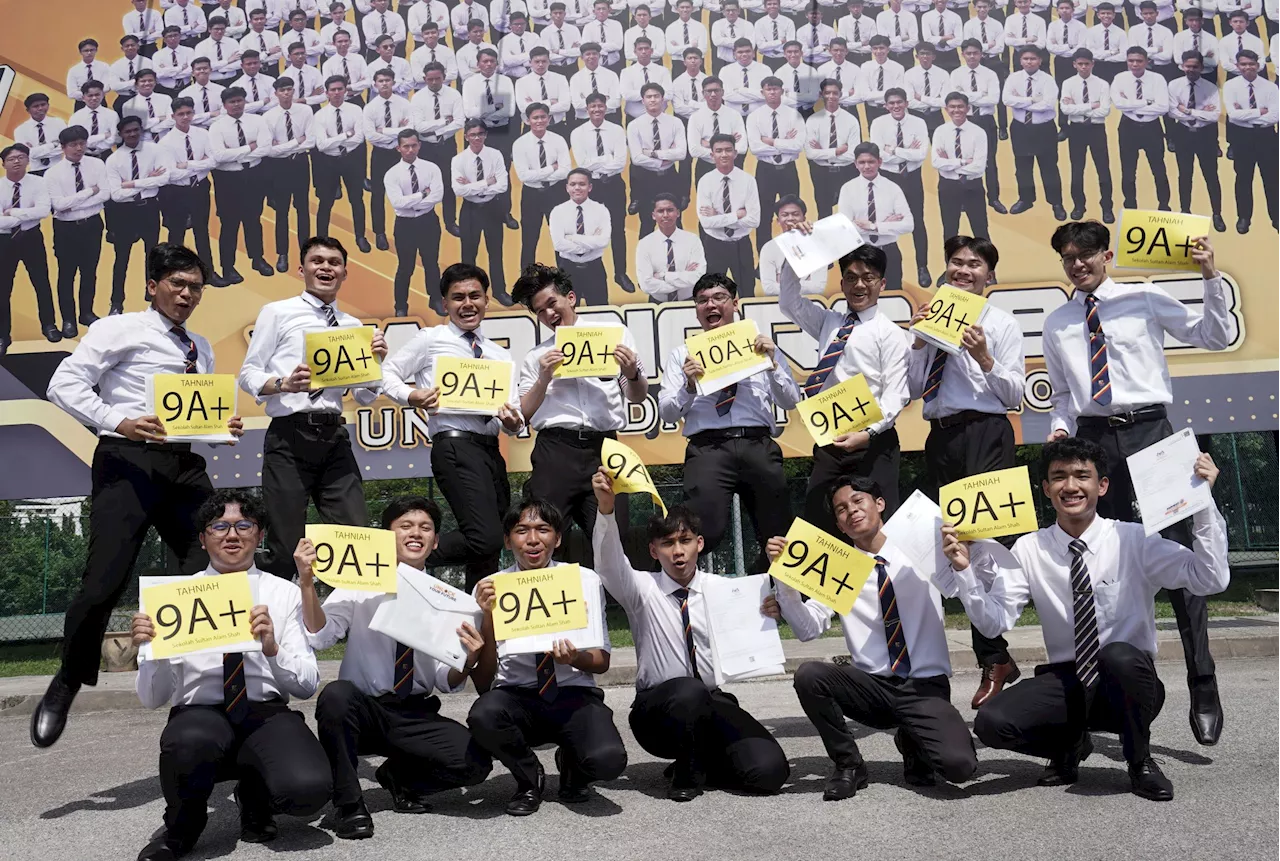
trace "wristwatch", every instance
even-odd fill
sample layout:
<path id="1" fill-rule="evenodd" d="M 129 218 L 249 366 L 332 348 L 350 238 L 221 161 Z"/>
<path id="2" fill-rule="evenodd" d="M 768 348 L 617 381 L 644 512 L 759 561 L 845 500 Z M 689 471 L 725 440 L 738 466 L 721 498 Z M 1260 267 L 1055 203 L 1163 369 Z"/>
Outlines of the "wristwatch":
<path id="1" fill-rule="evenodd" d="M 869 439 L 870 440 L 874 439 L 877 435 L 877 431 L 871 428 L 868 428 L 864 430 L 867 434 Z"/>
<path id="2" fill-rule="evenodd" d="M 284 393 L 283 384 L 283 377 L 277 377 L 276 381 L 277 391 L 279 393 Z"/>

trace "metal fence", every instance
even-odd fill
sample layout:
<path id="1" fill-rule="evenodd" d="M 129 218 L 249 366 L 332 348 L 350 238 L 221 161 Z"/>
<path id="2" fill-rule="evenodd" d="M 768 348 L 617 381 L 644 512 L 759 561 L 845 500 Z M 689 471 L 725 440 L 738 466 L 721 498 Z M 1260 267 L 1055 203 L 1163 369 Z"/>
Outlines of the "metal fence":
<path id="1" fill-rule="evenodd" d="M 81 578 L 89 538 L 87 502 L 72 500 L 55 503 L 0 502 L 0 643 L 56 639 L 61 637 L 64 611 Z M 1227 521 L 1232 563 L 1275 565 L 1280 541 L 1278 532 L 1277 477 L 1280 466 L 1275 433 L 1241 433 L 1201 437 L 1200 446 L 1211 453 L 1222 470 L 1214 495 Z M 736 505 L 731 533 L 703 564 L 718 572 L 743 575 L 756 559 L 758 545 L 749 519 Z M 457 526 L 433 479 L 370 482 L 366 485 L 371 521 L 377 523 L 388 500 L 402 493 L 418 493 L 438 500 L 444 512 L 444 532 Z M 137 601 L 137 576 L 167 573 L 170 555 L 153 531 L 147 538 L 112 624 L 117 629 L 125 628 Z M 649 498 L 631 496 L 628 552 L 637 568 L 653 568 L 644 544 L 643 526 L 655 508 Z M 680 466 L 655 466 L 651 471 L 661 496 L 669 506 L 683 497 Z M 809 459 L 786 460 L 791 511 L 802 512 Z M 923 456 L 918 452 L 903 454 L 901 472 L 903 498 L 924 482 Z M 576 525 L 564 538 L 569 558 L 581 560 L 590 548 Z M 1031 468 L 1033 484 L 1039 484 L 1038 446 L 1024 446 L 1018 450 L 1018 460 Z M 1038 494 L 1041 524 L 1051 522 L 1053 515 L 1047 500 Z M 511 475 L 513 499 L 520 497 L 527 474 Z M 460 585 L 461 569 L 445 569 L 436 573 Z M 510 564 L 510 555 L 504 552 L 504 564 Z"/>

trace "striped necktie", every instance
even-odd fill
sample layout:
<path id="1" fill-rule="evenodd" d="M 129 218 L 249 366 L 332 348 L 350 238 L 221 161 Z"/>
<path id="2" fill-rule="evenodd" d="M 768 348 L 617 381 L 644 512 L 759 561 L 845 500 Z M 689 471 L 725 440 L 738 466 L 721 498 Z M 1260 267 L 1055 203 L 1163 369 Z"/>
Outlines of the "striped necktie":
<path id="1" fill-rule="evenodd" d="M 738 384 L 734 383 L 725 388 L 720 391 L 716 404 L 716 409 L 717 415 L 722 417 L 728 414 L 731 410 L 737 394 Z"/>
<path id="2" fill-rule="evenodd" d="M 83 176 L 80 163 L 78 162 L 72 164 L 75 176 L 75 192 L 81 192 L 85 188 Z"/>
<path id="3" fill-rule="evenodd" d="M 665 240 L 667 246 L 666 252 L 667 272 L 676 272 L 676 263 L 674 254 L 673 241 L 670 237 Z"/>
<path id="4" fill-rule="evenodd" d="M 1111 403 L 1112 397 L 1106 340 L 1101 324 L 1098 309 L 1098 301 L 1094 295 L 1090 294 L 1085 297 L 1086 315 L 1089 337 L 1091 380 L 1091 399 L 1103 406 Z"/>
<path id="5" fill-rule="evenodd" d="M 534 655 L 539 696 L 546 702 L 551 702 L 555 700 L 558 694 L 558 684 L 554 659 L 551 652 L 539 652 Z"/>
<path id="6" fill-rule="evenodd" d="M 326 319 L 326 325 L 329 327 L 337 327 L 339 323 L 332 305 L 324 304 L 322 306 Z M 309 399 L 313 402 L 317 401 L 324 393 L 324 389 L 317 389 L 309 393 Z"/>
<path id="7" fill-rule="evenodd" d="M 697 666 L 697 652 L 693 635 L 689 609 L 689 590 L 685 588 L 678 588 L 671 593 L 679 603 L 681 619 L 689 665 L 692 671 L 692 678 L 701 679 Z"/>
<path id="8" fill-rule="evenodd" d="M 416 194 L 420 192 L 420 188 L 415 166 L 413 163 L 409 163 L 408 169 L 411 185 L 411 192 Z"/>
<path id="9" fill-rule="evenodd" d="M 893 585 L 887 573 L 887 562 L 882 556 L 875 556 L 879 595 L 891 671 L 895 675 L 901 677 L 910 677 L 911 666 L 904 629 L 900 616 Z"/>
<path id="10" fill-rule="evenodd" d="M 479 342 L 477 333 L 474 331 L 467 331 L 462 334 L 464 338 L 471 346 L 473 357 L 478 359 L 483 358 L 483 352 Z"/>
<path id="11" fill-rule="evenodd" d="M 868 181 L 867 190 L 867 220 L 874 225 L 877 221 L 877 217 L 874 186 L 873 182 Z M 877 242 L 879 237 L 877 234 L 870 234 L 868 238 L 873 244 Z"/>
<path id="12" fill-rule="evenodd" d="M 937 350 L 935 357 L 931 363 L 922 400 L 926 403 L 933 401 L 938 395 L 949 354 L 942 350 Z"/>
<path id="13" fill-rule="evenodd" d="M 733 212 L 731 201 L 730 186 L 730 178 L 726 175 L 723 179 L 722 192 L 722 206 L 724 214 L 729 214 Z M 732 238 L 735 232 L 735 228 L 730 227 L 723 228 L 727 236 Z"/>
<path id="14" fill-rule="evenodd" d="M 245 681 L 244 653 L 226 653 L 223 660 L 223 675 L 224 709 L 231 723 L 240 723 L 248 714 L 247 688 Z"/>
<path id="15" fill-rule="evenodd" d="M 576 224 L 576 233 L 579 235 L 585 235 L 585 229 L 584 214 L 582 205 L 577 205 Z"/>
<path id="16" fill-rule="evenodd" d="M 850 312 L 835 334 L 818 364 L 808 378 L 804 386 L 805 397 L 810 397 L 820 392 L 843 352 L 849 336 L 859 321 L 856 314 Z"/>
<path id="17" fill-rule="evenodd" d="M 412 692 L 414 671 L 414 649 L 397 641 L 394 643 L 395 655 L 393 682 L 393 690 L 397 698 L 402 701 L 408 698 Z"/>
<path id="18" fill-rule="evenodd" d="M 190 374 L 198 373 L 198 351 L 195 343 L 190 337 L 184 327 L 175 326 L 169 331 L 176 336 L 185 350 L 184 363 L 184 373 Z"/>
<path id="19" fill-rule="evenodd" d="M 1088 569 L 1084 561 L 1084 553 L 1089 549 L 1084 541 L 1076 539 L 1070 542 L 1069 547 L 1072 557 L 1070 566 L 1073 601 L 1075 657 L 1076 674 L 1083 686 L 1088 687 L 1098 677 L 1097 657 L 1099 649 L 1099 638 L 1093 589 Z"/>

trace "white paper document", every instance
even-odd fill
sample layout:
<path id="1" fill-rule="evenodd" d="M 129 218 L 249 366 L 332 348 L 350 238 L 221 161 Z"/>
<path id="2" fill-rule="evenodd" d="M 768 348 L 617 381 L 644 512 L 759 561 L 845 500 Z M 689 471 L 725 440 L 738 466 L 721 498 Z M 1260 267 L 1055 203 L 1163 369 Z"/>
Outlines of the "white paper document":
<path id="1" fill-rule="evenodd" d="M 710 635 L 717 685 L 761 676 L 782 674 L 785 670 L 785 658 L 775 619 L 762 615 L 760 607 L 770 592 L 769 577 L 766 573 L 742 577 L 728 578 L 707 578 L 703 587 L 710 625 Z"/>
<path id="2" fill-rule="evenodd" d="M 847 216 L 837 213 L 813 223 L 813 232 L 807 235 L 794 230 L 780 235 L 776 239 L 786 259 L 798 277 L 802 278 L 827 266 L 865 243 L 857 228 Z"/>
<path id="3" fill-rule="evenodd" d="M 583 593 L 587 614 L 587 624 L 585 628 L 573 630 L 511 638 L 497 644 L 499 657 L 552 651 L 553 644 L 559 640 L 568 640 L 578 651 L 604 647 L 604 611 L 602 589 L 597 578 L 583 574 Z"/>
<path id="4" fill-rule="evenodd" d="M 1211 488 L 1208 483 L 1194 474 L 1194 464 L 1200 453 L 1193 429 L 1184 428 L 1173 435 L 1127 457 L 1127 461 L 1146 534 L 1150 536 L 1210 506 L 1212 502 Z"/>
<path id="5" fill-rule="evenodd" d="M 179 575 L 167 575 L 163 576 L 139 576 L 139 611 L 150 615 L 155 626 L 154 609 L 148 610 L 142 597 L 148 587 L 195 579 L 194 576 L 210 576 L 204 575 L 183 576 Z M 246 643 L 202 649 L 175 656 L 170 660 L 181 660 L 194 655 L 261 652 L 261 642 L 257 639 Z M 147 661 L 152 660 L 151 642 L 139 647 L 138 661 Z M 250 575 L 249 580 L 254 605 L 260 602 L 258 579 Z"/>
<path id="6" fill-rule="evenodd" d="M 482 615 L 479 606 L 469 594 L 408 565 L 400 564 L 397 569 L 398 591 L 395 598 L 381 603 L 369 624 L 372 629 L 426 654 L 460 672 L 465 666 L 467 653 L 456 632 L 463 622 L 469 622 L 479 631 Z"/>
<path id="7" fill-rule="evenodd" d="M 942 551 L 941 525 L 942 517 L 939 507 L 920 490 L 916 490 L 898 509 L 884 525 L 883 530 L 895 548 L 907 555 L 916 571 L 927 579 L 950 564 Z"/>

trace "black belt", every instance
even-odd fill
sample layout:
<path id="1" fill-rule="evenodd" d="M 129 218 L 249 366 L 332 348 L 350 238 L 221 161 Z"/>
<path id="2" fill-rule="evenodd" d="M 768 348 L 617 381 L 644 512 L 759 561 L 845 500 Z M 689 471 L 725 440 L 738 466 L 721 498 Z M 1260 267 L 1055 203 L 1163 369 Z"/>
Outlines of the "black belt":
<path id="1" fill-rule="evenodd" d="M 341 413 L 310 411 L 304 411 L 273 419 L 273 421 L 282 421 L 294 424 L 300 424 L 312 426 L 333 426 L 345 424 L 345 418 Z"/>
<path id="2" fill-rule="evenodd" d="M 852 169 L 856 170 L 856 164 L 840 165 L 830 165 L 814 162 L 810 164 L 812 168 L 824 170 L 835 173 L 836 172 L 843 172 Z"/>
<path id="3" fill-rule="evenodd" d="M 99 445 L 106 444 L 114 446 L 136 448 L 164 453 L 171 452 L 191 452 L 191 443 L 172 442 L 156 443 L 131 440 L 125 437 L 109 436 L 99 436 Z"/>
<path id="4" fill-rule="evenodd" d="M 142 206 L 154 204 L 158 204 L 158 195 L 157 197 L 126 201 L 117 201 L 116 206 Z"/>
<path id="5" fill-rule="evenodd" d="M 688 442 L 699 445 L 719 443 L 734 439 L 756 439 L 767 438 L 771 436 L 770 428 L 759 426 L 751 427 L 732 427 L 702 431 L 688 437 Z"/>
<path id="6" fill-rule="evenodd" d="M 950 428 L 990 418 L 1001 418 L 1003 415 L 991 414 L 975 410 L 963 410 L 961 412 L 931 420 L 930 425 L 935 428 Z"/>
<path id="7" fill-rule="evenodd" d="M 1100 428 L 1112 428 L 1153 421 L 1161 420 L 1167 418 L 1167 408 L 1162 404 L 1157 404 L 1142 407 L 1136 410 L 1103 417 L 1093 416 L 1079 416 L 1076 424 L 1081 427 Z"/>
<path id="8" fill-rule="evenodd" d="M 487 447 L 498 448 L 498 440 L 496 436 L 461 430 L 444 430 L 431 435 L 430 442 L 434 443 L 446 439 L 463 439 Z"/>
<path id="9" fill-rule="evenodd" d="M 55 224 L 75 225 L 77 226 L 96 221 L 100 223 L 101 219 L 99 214 L 95 213 L 95 214 L 84 218 L 72 220 L 55 219 Z"/>
<path id="10" fill-rule="evenodd" d="M 605 184 L 620 180 L 621 176 L 617 174 L 609 175 L 593 176 L 592 181 L 594 183 L 603 183 Z"/>
<path id="11" fill-rule="evenodd" d="M 567 427 L 547 427 L 537 431 L 537 436 L 561 440 L 569 442 L 583 443 L 591 445 L 598 445 L 604 438 L 617 439 L 617 431 L 603 431 L 582 427 L 575 428 Z"/>

